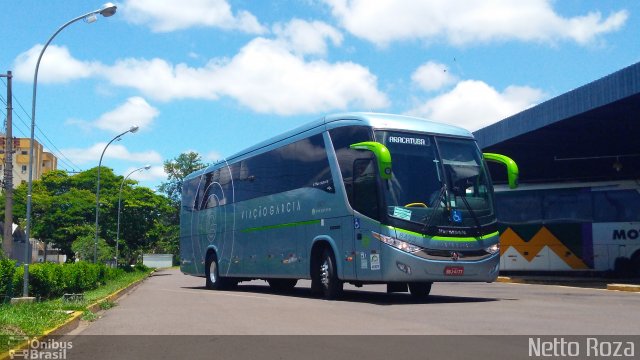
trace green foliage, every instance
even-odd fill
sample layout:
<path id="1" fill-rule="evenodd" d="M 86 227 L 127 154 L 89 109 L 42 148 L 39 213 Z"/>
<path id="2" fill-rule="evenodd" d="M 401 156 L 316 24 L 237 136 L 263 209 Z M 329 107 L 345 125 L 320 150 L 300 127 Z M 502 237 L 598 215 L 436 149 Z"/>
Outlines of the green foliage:
<path id="1" fill-rule="evenodd" d="M 167 195 L 172 201 L 177 210 L 179 207 L 182 189 L 183 180 L 188 174 L 206 167 L 206 164 L 202 162 L 202 159 L 200 155 L 194 152 L 181 153 L 177 158 L 175 158 L 164 162 L 164 169 L 168 176 L 168 181 L 161 184 L 158 189 L 161 192 Z"/>
<path id="2" fill-rule="evenodd" d="M 3 296 L 10 297 L 13 295 L 13 278 L 16 271 L 16 262 L 10 259 L 0 256 L 0 303 L 2 303 L 4 299 Z"/>
<path id="3" fill-rule="evenodd" d="M 66 293 L 82 293 L 88 290 L 95 289 L 111 280 L 113 280 L 124 274 L 124 270 L 110 268 L 102 264 L 94 264 L 80 261 L 80 262 L 63 264 L 45 263 L 40 263 L 29 265 L 29 295 L 40 298 L 56 298 L 61 296 Z M 23 268 L 15 268 L 11 285 L 13 289 L 22 289 L 23 283 Z M 135 268 L 136 271 L 145 271 L 147 270 Z"/>
<path id="4" fill-rule="evenodd" d="M 96 252 L 95 235 L 85 235 L 80 237 L 79 237 L 73 242 L 71 247 L 76 255 L 76 257 L 83 260 L 92 261 Z M 99 237 L 97 245 L 97 262 L 103 263 L 113 258 L 114 250 L 108 245 L 104 239 L 100 238 Z"/>
<path id="5" fill-rule="evenodd" d="M 100 203 L 98 236 L 100 240 L 98 249 L 100 261 L 113 259 L 116 238 L 119 237 L 119 257 L 123 263 L 134 263 L 138 254 L 157 249 L 177 254 L 179 214 L 177 205 L 171 199 L 148 188 L 135 186 L 137 182 L 129 179 L 123 183 L 123 177 L 115 174 L 108 167 L 102 167 L 100 174 Z M 95 219 L 97 167 L 71 176 L 63 171 L 54 171 L 44 174 L 41 179 L 33 182 L 32 221 L 31 236 L 59 248 L 70 260 L 76 258 L 76 248 L 80 259 L 93 260 L 93 240 L 95 236 Z M 175 163 L 172 179 L 179 179 L 181 172 L 185 174 L 204 166 L 196 153 L 190 153 L 178 158 Z M 14 192 L 14 222 L 24 226 L 25 222 L 27 185 L 22 183 Z M 118 200 L 121 195 L 120 230 L 117 233 Z M 181 197 L 179 192 L 172 192 L 177 200 Z"/>

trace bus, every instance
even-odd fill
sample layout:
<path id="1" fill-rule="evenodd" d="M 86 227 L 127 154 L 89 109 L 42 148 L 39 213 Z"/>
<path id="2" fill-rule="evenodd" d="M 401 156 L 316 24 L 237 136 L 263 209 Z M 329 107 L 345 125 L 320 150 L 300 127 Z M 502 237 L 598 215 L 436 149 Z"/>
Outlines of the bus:
<path id="1" fill-rule="evenodd" d="M 595 273 L 610 272 L 624 276 L 640 276 L 640 183 L 634 180 L 581 183 L 521 184 L 516 191 L 496 185 L 496 206 L 501 232 L 501 269 L 505 271 L 519 271 L 590 272 Z"/>
<path id="2" fill-rule="evenodd" d="M 254 146 L 215 164 L 186 176 L 183 182 L 180 224 L 180 260 L 182 273 L 206 277 L 206 286 L 211 289 L 230 289 L 242 281 L 264 278 L 273 289 L 286 290 L 295 287 L 299 279 L 310 279 L 312 291 L 330 300 L 339 297 L 346 282 L 359 287 L 366 284 L 387 284 L 387 292 L 408 292 L 418 298 L 428 296 L 433 282 L 494 282 L 499 272 L 499 238 L 492 185 L 485 160 L 505 164 L 512 187 L 517 183 L 517 166 L 509 159 L 497 154 L 482 154 L 471 133 L 461 128 L 407 116 L 369 113 L 345 113 L 328 116 Z"/>

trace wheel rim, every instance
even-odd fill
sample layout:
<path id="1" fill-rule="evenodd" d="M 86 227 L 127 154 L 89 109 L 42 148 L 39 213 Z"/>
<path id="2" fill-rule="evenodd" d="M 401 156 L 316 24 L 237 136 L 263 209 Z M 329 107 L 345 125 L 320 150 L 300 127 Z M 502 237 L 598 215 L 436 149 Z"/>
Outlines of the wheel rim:
<path id="1" fill-rule="evenodd" d="M 217 266 L 215 261 L 213 261 L 210 263 L 209 272 L 209 278 L 211 283 L 215 284 L 217 281 Z"/>
<path id="2" fill-rule="evenodd" d="M 329 282 L 330 281 L 329 276 L 329 266 L 328 259 L 326 259 L 323 263 L 320 268 L 320 278 L 322 285 L 326 288 L 328 288 Z"/>

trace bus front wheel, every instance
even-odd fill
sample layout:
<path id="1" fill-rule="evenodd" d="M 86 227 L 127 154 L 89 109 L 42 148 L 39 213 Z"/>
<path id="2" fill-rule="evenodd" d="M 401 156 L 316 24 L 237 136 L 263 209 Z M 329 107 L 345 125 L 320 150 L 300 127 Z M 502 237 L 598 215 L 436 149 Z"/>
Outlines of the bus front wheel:
<path id="1" fill-rule="evenodd" d="M 320 263 L 319 274 L 319 280 L 322 289 L 323 297 L 328 300 L 333 300 L 339 298 L 343 290 L 343 283 L 338 278 L 335 257 L 333 253 L 330 249 L 325 249 L 323 252 Z"/>
<path id="2" fill-rule="evenodd" d="M 422 299 L 427 298 L 431 290 L 432 284 L 431 282 L 418 282 L 416 283 L 410 283 L 408 284 L 409 290 L 412 296 L 417 299 Z"/>

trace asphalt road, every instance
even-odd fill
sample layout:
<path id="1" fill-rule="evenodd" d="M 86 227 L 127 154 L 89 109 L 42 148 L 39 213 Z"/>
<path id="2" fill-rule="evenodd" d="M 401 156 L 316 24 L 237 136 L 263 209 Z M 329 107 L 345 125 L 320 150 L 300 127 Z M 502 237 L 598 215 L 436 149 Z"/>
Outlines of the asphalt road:
<path id="1" fill-rule="evenodd" d="M 176 269 L 158 271 L 127 295 L 119 299 L 117 306 L 100 314 L 100 318 L 94 322 L 82 324 L 72 335 L 82 335 L 75 338 L 77 358 L 100 358 L 97 354 L 112 356 L 111 352 L 131 349 L 133 340 L 144 353 L 133 352 L 130 357 L 146 357 L 154 349 L 157 359 L 176 350 L 191 352 L 195 349 L 206 349 L 206 345 L 226 346 L 235 358 L 288 358 L 279 353 L 264 352 L 268 345 L 279 344 L 275 348 L 292 355 L 304 348 L 306 358 L 326 358 L 322 349 L 334 349 L 346 358 L 362 357 L 364 348 L 372 351 L 366 358 L 398 357 L 405 351 L 429 347 L 431 353 L 440 349 L 446 359 L 467 358 L 468 353 L 456 354 L 463 344 L 477 344 L 473 353 L 497 351 L 512 358 L 527 358 L 526 345 L 531 336 L 611 335 L 613 339 L 623 339 L 625 335 L 640 335 L 640 294 L 560 286 L 495 283 L 435 283 L 428 299 L 419 303 L 407 294 L 386 294 L 384 286 L 366 286 L 358 289 L 347 284 L 344 299 L 337 301 L 327 301 L 310 296 L 309 281 L 303 281 L 290 293 L 273 292 L 264 281 L 242 282 L 236 291 L 211 291 L 204 288 L 204 279 L 183 275 Z M 269 337 L 234 336 L 226 337 L 221 335 L 314 335 L 298 337 L 275 336 Z M 319 337 L 315 335 L 393 335 L 397 336 L 355 337 L 333 336 Z M 210 335 L 206 336 L 119 336 L 106 337 L 103 335 Z M 640 352 L 640 337 L 635 336 L 636 351 Z M 475 335 L 471 336 L 410 336 L 406 335 Z M 510 335 L 485 338 L 477 335 Z"/>
<path id="2" fill-rule="evenodd" d="M 292 293 L 273 292 L 264 281 L 241 283 L 235 291 L 211 291 L 204 288 L 204 279 L 185 275 L 174 269 L 158 271 L 129 294 L 119 300 L 117 306 L 101 314 L 100 319 L 80 329 L 77 333 L 89 335 L 274 335 L 293 334 L 297 335 L 370 334 L 411 335 L 537 335 L 640 334 L 640 294 L 591 289 L 555 286 L 494 283 L 435 283 L 427 301 L 417 302 L 406 293 L 387 294 L 385 285 L 369 285 L 358 289 L 347 284 L 344 299 L 337 301 L 327 301 L 313 297 L 310 292 L 308 281 L 300 281 Z"/>

